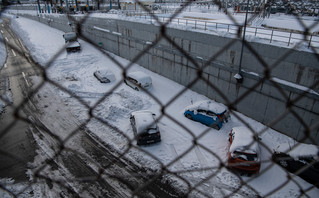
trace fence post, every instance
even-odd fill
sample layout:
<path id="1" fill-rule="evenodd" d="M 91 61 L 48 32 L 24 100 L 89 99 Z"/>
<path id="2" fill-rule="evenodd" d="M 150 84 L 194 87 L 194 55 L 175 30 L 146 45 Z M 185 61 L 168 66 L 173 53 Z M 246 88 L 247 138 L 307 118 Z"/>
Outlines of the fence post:
<path id="1" fill-rule="evenodd" d="M 227 32 L 229 32 L 229 29 L 230 25 L 228 24 Z"/>
<path id="2" fill-rule="evenodd" d="M 188 19 L 186 19 L 186 27 L 188 24 Z"/>
<path id="3" fill-rule="evenodd" d="M 217 29 L 217 22 L 216 24 L 216 31 Z"/>
<path id="4" fill-rule="evenodd" d="M 274 30 L 272 28 L 271 39 L 270 37 L 270 42 L 271 44 L 272 40 Z"/>
<path id="5" fill-rule="evenodd" d="M 179 24 L 179 17 L 178 19 L 178 26 Z"/>
<path id="6" fill-rule="evenodd" d="M 255 28 L 255 36 L 256 38 L 258 28 Z"/>
<path id="7" fill-rule="evenodd" d="M 311 34 L 309 42 L 308 48 L 310 48 L 313 34 Z"/>
<path id="8" fill-rule="evenodd" d="M 197 26 L 197 20 L 195 20 L 195 30 Z"/>
<path id="9" fill-rule="evenodd" d="M 288 47 L 290 44 L 291 39 L 292 35 L 292 32 L 290 32 L 290 34 L 288 42 Z"/>
<path id="10" fill-rule="evenodd" d="M 207 23 L 205 20 L 205 30 L 206 32 L 206 27 Z"/>

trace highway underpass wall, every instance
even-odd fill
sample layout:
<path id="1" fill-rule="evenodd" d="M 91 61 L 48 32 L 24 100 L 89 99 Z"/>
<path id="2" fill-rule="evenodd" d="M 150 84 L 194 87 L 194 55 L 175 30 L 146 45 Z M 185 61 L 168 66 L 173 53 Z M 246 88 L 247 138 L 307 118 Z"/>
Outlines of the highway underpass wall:
<path id="1" fill-rule="evenodd" d="M 238 73 L 242 46 L 241 41 L 236 38 L 224 37 L 211 32 L 199 32 L 168 27 L 164 29 L 157 25 L 126 20 L 89 17 L 81 26 L 81 33 L 93 43 L 98 45 L 104 49 L 129 60 L 133 60 L 138 64 L 150 70 L 168 78 L 180 84 L 187 86 L 191 84 L 191 89 L 212 99 L 225 104 L 234 104 L 236 110 L 289 136 L 299 141 L 312 142 L 308 139 L 304 139 L 307 133 L 317 145 L 319 143 L 319 57 L 314 53 L 289 49 L 289 48 L 254 42 L 249 42 L 249 47 L 244 47 L 242 59 L 242 75 L 244 79 L 242 83 L 237 83 L 234 75 Z M 23 15 L 66 32 L 70 31 L 76 27 L 74 23 L 69 21 L 65 15 L 56 15 L 42 14 L 38 16 Z M 263 78 L 268 75 L 272 76 L 272 82 Z M 205 66 L 202 72 L 198 72 L 201 66 Z M 203 78 L 197 80 L 199 73 Z M 306 87 L 311 89 L 303 93 Z M 287 111 L 287 107 L 291 107 L 292 111 Z"/>

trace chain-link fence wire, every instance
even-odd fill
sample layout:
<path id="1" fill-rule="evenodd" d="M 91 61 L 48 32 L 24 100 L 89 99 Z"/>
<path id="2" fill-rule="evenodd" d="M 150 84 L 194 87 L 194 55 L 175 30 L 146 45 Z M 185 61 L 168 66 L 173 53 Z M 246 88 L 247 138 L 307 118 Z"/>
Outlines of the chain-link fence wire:
<path id="1" fill-rule="evenodd" d="M 74 23 L 80 38 L 90 43 L 116 64 L 123 72 L 124 79 L 128 71 L 140 58 L 160 42 L 164 40 L 168 42 L 194 65 L 197 69 L 197 78 L 193 79 L 185 88 L 180 91 L 168 102 L 164 104 L 155 96 L 144 90 L 161 108 L 161 115 L 156 116 L 157 121 L 164 117 L 168 118 L 181 127 L 192 137 L 193 144 L 186 150 L 179 154 L 169 164 L 163 164 L 157 157 L 135 145 L 130 137 L 123 131 L 98 115 L 94 111 L 100 104 L 113 94 L 123 82 L 118 82 L 111 91 L 102 96 L 96 104 L 91 106 L 84 100 L 57 82 L 49 78 L 46 73 L 60 54 L 64 52 L 64 47 L 44 66 L 33 62 L 39 74 L 43 76 L 43 81 L 33 90 L 28 92 L 23 102 L 18 106 L 14 107 L 14 115 L 16 120 L 1 130 L 0 138 L 6 135 L 19 119 L 28 123 L 46 133 L 58 147 L 50 157 L 34 170 L 32 178 L 27 186 L 20 190 L 21 194 L 16 194 L 6 187 L 1 185 L 1 189 L 14 196 L 18 196 L 29 189 L 35 182 L 42 181 L 57 184 L 63 189 L 67 189 L 69 196 L 83 196 L 83 192 L 90 191 L 94 182 L 108 184 L 110 180 L 116 180 L 124 186 L 128 186 L 132 196 L 148 197 L 144 192 L 151 192 L 157 196 L 153 185 L 158 182 L 165 183 L 166 176 L 173 176 L 187 187 L 182 190 L 177 187 L 167 185 L 167 190 L 171 190 L 167 195 L 178 197 L 192 196 L 213 197 L 201 187 L 210 180 L 216 178 L 218 173 L 224 168 L 229 168 L 221 157 L 198 141 L 209 132 L 209 128 L 198 136 L 180 121 L 168 114 L 166 110 L 178 98 L 198 82 L 203 81 L 223 99 L 230 112 L 235 111 L 237 104 L 252 93 L 258 86 L 267 81 L 273 85 L 286 100 L 286 111 L 276 117 L 261 132 L 253 128 L 241 117 L 235 113 L 231 114 L 254 132 L 256 141 L 270 153 L 274 152 L 262 141 L 257 137 L 263 134 L 273 125 L 279 122 L 289 114 L 293 114 L 304 128 L 304 138 L 300 141 L 307 141 L 316 144 L 316 140 L 311 137 L 310 132 L 319 127 L 319 121 L 310 126 L 306 123 L 301 115 L 292 108 L 294 104 L 301 100 L 309 91 L 318 87 L 318 80 L 298 97 L 292 100 L 278 83 L 272 79 L 271 71 L 275 68 L 303 43 L 302 40 L 270 66 L 264 59 L 244 38 L 243 33 L 244 27 L 260 13 L 251 14 L 245 23 L 238 22 L 231 14 L 227 15 L 234 25 L 238 26 L 237 38 L 248 51 L 255 56 L 264 69 L 263 77 L 234 101 L 229 100 L 222 90 L 203 75 L 204 69 L 217 59 L 225 50 L 233 48 L 236 38 L 225 44 L 223 48 L 213 55 L 204 63 L 200 64 L 186 51 L 168 35 L 166 28 L 177 15 L 191 5 L 194 1 L 185 1 L 171 16 L 167 22 L 161 22 L 156 14 L 142 2 L 136 1 L 139 6 L 160 24 L 160 36 L 133 58 L 128 65 L 123 65 L 93 42 L 82 34 L 82 25 L 90 17 L 90 13 L 86 13 L 85 17 L 80 21 L 76 20 L 71 14 L 66 14 L 69 20 Z M 28 111 L 25 107 L 29 100 L 35 97 L 38 92 L 49 84 L 70 95 L 82 105 L 87 112 L 87 119 L 81 122 L 67 137 L 63 139 L 48 129 L 37 120 L 22 116 L 21 111 Z M 86 126 L 94 118 L 101 123 L 126 139 L 127 145 L 120 152 L 105 145 L 110 151 L 109 162 L 103 165 L 99 164 L 86 154 L 75 150 L 69 146 L 69 140 L 82 131 L 90 133 Z M 61 165 L 54 163 L 70 152 L 97 166 L 96 174 L 82 178 L 78 182 L 83 184 L 81 189 L 75 189 L 69 185 L 67 181 L 54 179 L 43 174 L 48 166 L 52 164 Z M 123 159 L 129 161 L 127 155 L 133 150 L 137 150 L 158 163 L 159 167 L 155 170 L 148 167 L 130 170 L 131 174 L 143 179 L 136 183 L 129 179 L 121 177 L 116 172 L 112 172 L 114 164 L 124 163 Z M 199 148 L 209 153 L 220 162 L 218 166 L 202 168 L 194 170 L 183 170 L 175 171 L 171 170 L 172 166 L 177 163 L 191 151 Z M 249 184 L 255 177 L 244 179 L 238 175 L 239 186 L 230 188 L 231 193 L 220 192 L 225 197 L 230 197 L 236 195 L 258 197 L 259 193 Z M 304 190 L 292 175 L 288 174 L 286 182 L 264 196 L 271 196 L 292 181 L 300 188 L 300 197 L 307 196 L 307 191 L 311 191 L 314 187 Z M 197 171 L 210 171 L 209 175 L 195 183 L 187 178 L 184 174 Z M 317 25 L 319 21 L 314 22 L 310 27 L 303 23 L 299 15 L 294 15 L 295 18 L 304 29 L 304 41 L 308 41 L 311 30 Z M 221 10 L 227 12 L 223 1 L 216 0 L 212 2 Z M 315 160 L 294 172 L 298 174 L 318 162 Z M 275 163 L 271 163 L 258 174 L 263 174 L 273 167 Z M 10 153 L 1 151 L 1 155 L 19 159 Z M 309 46 L 311 50 L 319 60 L 316 47 Z M 2 95 L 0 99 L 10 106 L 10 101 Z M 260 12 L 265 11 L 270 5 L 264 4 Z M 294 11 L 294 6 L 287 4 Z M 260 163 L 270 162 L 270 159 Z"/>

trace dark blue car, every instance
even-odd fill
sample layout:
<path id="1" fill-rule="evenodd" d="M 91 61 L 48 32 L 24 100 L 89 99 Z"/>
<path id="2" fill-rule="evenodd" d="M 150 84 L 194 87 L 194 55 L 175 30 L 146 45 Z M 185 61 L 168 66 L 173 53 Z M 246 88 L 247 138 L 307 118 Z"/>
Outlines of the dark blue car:
<path id="1" fill-rule="evenodd" d="M 226 108 L 219 104 L 215 102 L 207 100 L 203 100 L 205 101 L 200 101 L 195 103 L 192 105 L 188 106 L 185 110 L 184 115 L 188 118 L 192 120 L 196 121 L 213 128 L 218 130 L 222 127 L 224 122 L 228 122 L 229 114 L 229 113 Z"/>

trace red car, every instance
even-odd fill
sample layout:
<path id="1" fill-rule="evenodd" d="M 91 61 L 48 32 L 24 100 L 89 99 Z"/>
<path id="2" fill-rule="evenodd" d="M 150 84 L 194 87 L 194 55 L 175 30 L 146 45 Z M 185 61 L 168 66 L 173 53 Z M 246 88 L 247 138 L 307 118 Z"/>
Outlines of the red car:
<path id="1" fill-rule="evenodd" d="M 254 133 L 248 128 L 243 126 L 238 127 L 234 127 L 229 134 L 229 143 L 230 141 L 228 156 L 228 168 L 248 175 L 253 174 L 257 174 L 260 169 L 260 148 L 258 143 L 255 139 Z"/>

